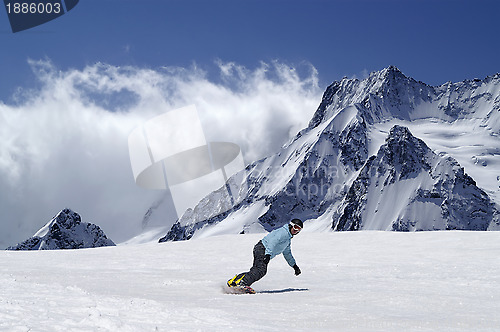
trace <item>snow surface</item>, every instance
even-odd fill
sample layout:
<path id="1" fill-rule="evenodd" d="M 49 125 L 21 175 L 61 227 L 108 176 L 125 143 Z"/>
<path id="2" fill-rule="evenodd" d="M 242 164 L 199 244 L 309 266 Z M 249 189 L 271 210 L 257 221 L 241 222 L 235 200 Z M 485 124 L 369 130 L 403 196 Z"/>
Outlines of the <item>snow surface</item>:
<path id="1" fill-rule="evenodd" d="M 230 295 L 222 292 L 225 281 L 236 273 L 247 270 L 252 261 L 252 246 L 265 234 L 225 235 L 179 242 L 132 244 L 90 249 L 16 252 L 0 251 L 0 331 L 397 331 L 500 331 L 500 232 L 441 231 L 409 233 L 373 231 L 312 233 L 306 229 L 292 241 L 292 250 L 303 273 L 297 278 L 281 256 L 272 260 L 266 277 L 253 285 L 258 295 Z"/>

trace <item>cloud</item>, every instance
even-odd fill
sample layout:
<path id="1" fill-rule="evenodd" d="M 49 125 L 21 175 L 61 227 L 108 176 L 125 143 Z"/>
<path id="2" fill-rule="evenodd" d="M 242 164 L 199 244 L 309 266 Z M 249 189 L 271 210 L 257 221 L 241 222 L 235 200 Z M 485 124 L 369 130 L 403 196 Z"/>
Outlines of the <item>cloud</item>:
<path id="1" fill-rule="evenodd" d="M 235 63 L 217 61 L 215 67 L 217 74 L 212 79 L 208 72 L 194 65 L 188 68 L 175 67 L 151 68 L 121 67 L 99 63 L 79 69 L 60 70 L 48 60 L 30 61 L 29 63 L 40 86 L 36 89 L 18 89 L 13 104 L 0 103 L 0 247 L 14 244 L 30 236 L 62 208 L 69 207 L 80 213 L 85 221 L 98 223 L 113 240 L 120 242 L 139 232 L 145 211 L 163 194 L 138 188 L 134 183 L 128 153 L 127 139 L 132 130 L 154 116 L 194 103 L 198 109 L 207 141 L 225 141 L 237 143 L 242 149 L 246 164 L 273 153 L 308 123 L 321 99 L 316 70 L 310 64 L 295 68 L 281 62 L 261 63 L 256 69 L 249 69 Z M 307 72 L 300 76 L 299 71 Z M 165 220 L 173 217 L 166 215 Z"/>

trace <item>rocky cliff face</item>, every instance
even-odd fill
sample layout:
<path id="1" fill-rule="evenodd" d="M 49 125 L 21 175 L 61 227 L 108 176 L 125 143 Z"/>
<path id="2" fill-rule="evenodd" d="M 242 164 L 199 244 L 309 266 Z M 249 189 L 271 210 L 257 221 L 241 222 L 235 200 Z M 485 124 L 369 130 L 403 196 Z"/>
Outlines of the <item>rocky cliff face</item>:
<path id="1" fill-rule="evenodd" d="M 90 248 L 115 245 L 112 240 L 108 239 L 102 230 L 97 225 L 81 221 L 80 215 L 69 209 L 64 209 L 58 213 L 55 217 L 30 238 L 18 245 L 7 248 L 7 250 L 42 250 L 65 249 L 73 249 Z"/>

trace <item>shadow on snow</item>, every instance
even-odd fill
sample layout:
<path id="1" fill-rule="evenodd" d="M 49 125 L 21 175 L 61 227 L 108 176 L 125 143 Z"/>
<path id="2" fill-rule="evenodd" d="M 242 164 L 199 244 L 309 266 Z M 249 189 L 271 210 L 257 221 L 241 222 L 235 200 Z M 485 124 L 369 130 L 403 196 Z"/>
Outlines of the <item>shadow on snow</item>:
<path id="1" fill-rule="evenodd" d="M 309 291 L 309 289 L 307 288 L 288 288 L 286 289 L 276 290 L 272 290 L 256 291 L 256 293 L 263 294 L 274 294 L 281 293 L 294 292 L 305 291 Z"/>

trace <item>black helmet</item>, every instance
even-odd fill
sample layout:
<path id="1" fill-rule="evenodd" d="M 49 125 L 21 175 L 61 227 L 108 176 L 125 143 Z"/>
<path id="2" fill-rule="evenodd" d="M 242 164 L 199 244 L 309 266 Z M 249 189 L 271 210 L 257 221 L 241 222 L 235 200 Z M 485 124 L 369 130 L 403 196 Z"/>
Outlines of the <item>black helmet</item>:
<path id="1" fill-rule="evenodd" d="M 293 219 L 290 222 L 291 225 L 297 225 L 301 228 L 303 228 L 303 222 L 299 219 L 295 219 L 297 218 Z"/>

